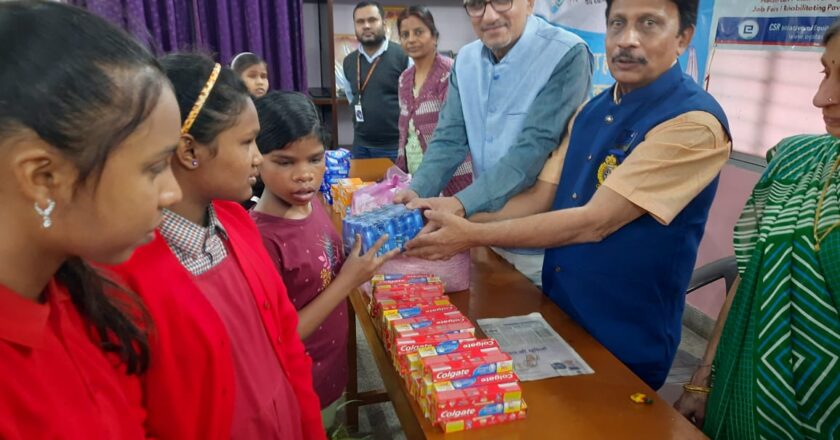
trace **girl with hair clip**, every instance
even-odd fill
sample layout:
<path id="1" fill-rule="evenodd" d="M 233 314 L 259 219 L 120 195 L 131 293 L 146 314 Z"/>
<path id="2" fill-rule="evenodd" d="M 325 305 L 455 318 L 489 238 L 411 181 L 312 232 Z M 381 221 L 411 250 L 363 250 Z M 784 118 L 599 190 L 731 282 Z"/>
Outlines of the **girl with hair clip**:
<path id="1" fill-rule="evenodd" d="M 245 84 L 249 92 L 253 97 L 258 98 L 263 96 L 268 92 L 270 84 L 268 77 L 267 64 L 261 57 L 251 52 L 242 52 L 234 57 L 231 63 L 231 68 L 236 74 Z"/>
<path id="2" fill-rule="evenodd" d="M 237 201 L 250 197 L 262 158 L 254 141 L 261 128 L 252 99 L 233 71 L 200 54 L 173 54 L 160 60 L 175 89 L 181 111 L 181 136 L 173 162 L 173 172 L 183 191 L 183 200 L 165 211 L 156 241 L 142 248 L 119 270 L 143 296 L 154 319 L 161 315 L 163 322 L 183 313 L 202 315 L 203 332 L 184 333 L 174 326 L 157 330 L 161 362 L 147 394 L 157 397 L 155 410 L 163 422 L 201 429 L 201 424 L 229 422 L 229 429 L 206 432 L 191 438 L 274 439 L 324 438 L 317 396 L 312 385 L 311 362 L 297 333 L 297 314 L 264 246 L 254 223 Z M 198 408 L 207 418 L 181 421 L 181 408 Z M 172 399 L 170 386 L 181 392 L 177 404 Z M 233 373 L 228 375 L 227 365 L 232 359 Z M 224 412 L 232 406 L 232 418 Z"/>
<path id="3" fill-rule="evenodd" d="M 264 157 L 260 173 L 266 189 L 251 213 L 274 263 L 289 288 L 291 300 L 299 312 L 298 330 L 313 361 L 313 380 L 320 400 L 325 427 L 332 427 L 339 400 L 347 384 L 347 358 L 348 322 L 346 298 L 351 291 L 370 279 L 378 268 L 399 251 L 395 250 L 382 256 L 375 255 L 387 238 L 383 237 L 363 256 L 360 252 L 361 240 L 357 239 L 350 255 L 344 261 L 342 241 L 323 205 L 317 197 L 325 169 L 325 145 L 330 144 L 330 133 L 321 121 L 316 107 L 305 95 L 294 92 L 272 92 L 256 101 L 261 129 L 256 143 Z"/>
<path id="4" fill-rule="evenodd" d="M 151 365 L 143 307 L 135 296 L 104 278 L 84 261 L 113 264 L 125 261 L 136 247 L 152 240 L 163 210 L 182 196 L 168 164 L 178 140 L 178 106 L 171 87 L 155 58 L 123 32 L 88 12 L 56 2 L 0 2 L 0 104 L 0 292 L 0 439 L 139 439 L 145 437 L 139 376 Z M 37 87 L 20 87 L 22 81 L 32 81 Z"/>

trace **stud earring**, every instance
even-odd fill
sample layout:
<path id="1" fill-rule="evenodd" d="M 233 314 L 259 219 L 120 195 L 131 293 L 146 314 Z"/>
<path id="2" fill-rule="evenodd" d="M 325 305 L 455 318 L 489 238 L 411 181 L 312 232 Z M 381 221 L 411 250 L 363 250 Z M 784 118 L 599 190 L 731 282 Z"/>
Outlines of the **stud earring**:
<path id="1" fill-rule="evenodd" d="M 45 229 L 49 229 L 52 225 L 52 221 L 50 217 L 56 205 L 54 200 L 48 198 L 46 207 L 42 209 L 35 201 L 34 208 L 36 213 L 42 217 L 42 227 Z"/>
<path id="2" fill-rule="evenodd" d="M 196 160 L 192 160 L 192 165 L 193 167 L 197 167 L 198 165 L 198 161 Z"/>

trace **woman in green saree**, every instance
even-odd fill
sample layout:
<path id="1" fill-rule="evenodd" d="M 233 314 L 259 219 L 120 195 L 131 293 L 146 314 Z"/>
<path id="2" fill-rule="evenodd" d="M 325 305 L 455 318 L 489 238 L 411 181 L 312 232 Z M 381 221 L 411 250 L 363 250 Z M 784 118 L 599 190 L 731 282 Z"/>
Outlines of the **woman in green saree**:
<path id="1" fill-rule="evenodd" d="M 822 110 L 828 134 L 795 136 L 784 140 L 773 149 L 775 153 L 749 199 L 734 232 L 734 246 L 741 278 L 734 286 L 724 305 L 702 363 L 675 407 L 704 430 L 711 439 L 840 439 L 840 252 L 840 121 L 840 23 L 838 19 L 825 33 L 822 61 L 825 75 L 813 100 L 814 105 Z"/>

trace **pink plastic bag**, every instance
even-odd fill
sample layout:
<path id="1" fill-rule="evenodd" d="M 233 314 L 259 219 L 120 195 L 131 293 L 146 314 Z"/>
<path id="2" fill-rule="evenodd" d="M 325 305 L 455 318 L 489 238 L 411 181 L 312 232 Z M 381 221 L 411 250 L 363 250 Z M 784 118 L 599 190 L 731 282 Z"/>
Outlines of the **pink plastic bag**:
<path id="1" fill-rule="evenodd" d="M 434 261 L 404 256 L 398 256 L 384 263 L 377 272 L 387 274 L 430 274 L 438 276 L 444 284 L 446 292 L 455 292 L 469 289 L 470 283 L 471 260 L 469 251 L 464 251 L 447 260 Z"/>
<path id="2" fill-rule="evenodd" d="M 396 193 L 409 187 L 411 177 L 396 166 L 393 166 L 387 170 L 384 180 L 375 184 L 357 190 L 353 195 L 351 206 L 350 214 L 355 215 L 370 211 L 384 205 L 393 203 L 393 199 Z"/>

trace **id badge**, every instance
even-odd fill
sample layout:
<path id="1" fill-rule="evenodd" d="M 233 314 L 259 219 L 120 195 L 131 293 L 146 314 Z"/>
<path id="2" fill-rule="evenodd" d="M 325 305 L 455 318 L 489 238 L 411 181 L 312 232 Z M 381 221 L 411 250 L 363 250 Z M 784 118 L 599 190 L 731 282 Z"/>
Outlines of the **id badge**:
<path id="1" fill-rule="evenodd" d="M 355 118 L 356 122 L 362 123 L 364 122 L 364 118 L 362 106 L 361 104 L 356 104 L 354 107 Z"/>

